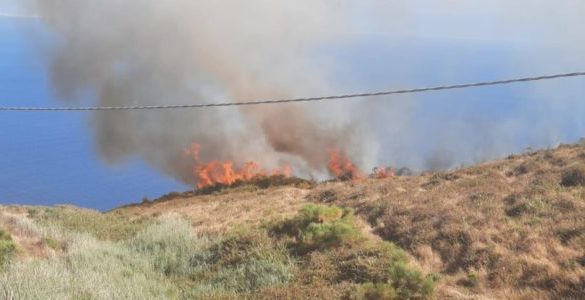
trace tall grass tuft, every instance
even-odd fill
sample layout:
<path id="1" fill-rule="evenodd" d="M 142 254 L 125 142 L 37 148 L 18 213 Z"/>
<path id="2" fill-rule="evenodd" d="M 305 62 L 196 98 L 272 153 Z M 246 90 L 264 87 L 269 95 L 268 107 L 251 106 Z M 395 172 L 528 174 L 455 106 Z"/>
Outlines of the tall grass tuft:
<path id="1" fill-rule="evenodd" d="M 138 254 L 144 256 L 153 266 L 157 271 L 161 272 L 167 276 L 188 276 L 197 270 L 194 269 L 193 258 L 209 244 L 209 240 L 202 236 L 195 235 L 191 224 L 177 216 L 164 216 L 158 219 L 157 223 L 138 233 L 126 243 L 129 247 Z"/>
<path id="2" fill-rule="evenodd" d="M 11 236 L 5 231 L 1 229 L 0 230 L 0 269 L 2 269 L 10 260 L 14 254 L 16 250 L 16 246 L 12 240 Z"/>
<path id="3" fill-rule="evenodd" d="M 29 262 L 15 262 L 9 266 L 7 270 L 0 274 L 1 295 L 7 298 L 24 299 L 131 299 L 164 298 L 169 297 L 178 293 L 177 289 L 167 280 L 155 272 L 146 260 L 119 244 L 110 242 L 99 241 L 89 235 L 77 235 L 72 238 L 71 243 L 65 255 L 44 260 L 37 260 Z"/>

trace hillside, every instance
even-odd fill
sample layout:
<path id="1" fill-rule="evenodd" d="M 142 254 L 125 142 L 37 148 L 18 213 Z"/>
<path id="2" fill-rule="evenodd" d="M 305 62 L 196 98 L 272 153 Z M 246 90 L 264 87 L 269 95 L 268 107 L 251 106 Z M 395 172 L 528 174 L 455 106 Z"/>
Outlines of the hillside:
<path id="1" fill-rule="evenodd" d="M 129 298 L 315 298 L 377 299 L 381 298 L 496 299 L 577 299 L 585 297 L 585 145 L 565 145 L 555 149 L 532 152 L 453 171 L 392 178 L 262 188 L 249 185 L 217 191 L 208 195 L 179 194 L 103 213 L 71 207 L 1 207 L 0 261 L 6 262 L 0 281 L 4 295 L 37 298 L 83 297 L 92 299 Z"/>

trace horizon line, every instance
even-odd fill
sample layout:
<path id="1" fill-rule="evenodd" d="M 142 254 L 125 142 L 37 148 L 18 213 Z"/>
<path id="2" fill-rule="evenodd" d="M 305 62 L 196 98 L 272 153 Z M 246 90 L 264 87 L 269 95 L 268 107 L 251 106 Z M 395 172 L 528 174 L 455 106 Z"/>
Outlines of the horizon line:
<path id="1" fill-rule="evenodd" d="M 0 12 L 0 18 L 13 18 L 32 19 L 41 19 L 42 17 L 38 15 L 34 15 L 18 14 L 14 14 L 2 12 Z"/>

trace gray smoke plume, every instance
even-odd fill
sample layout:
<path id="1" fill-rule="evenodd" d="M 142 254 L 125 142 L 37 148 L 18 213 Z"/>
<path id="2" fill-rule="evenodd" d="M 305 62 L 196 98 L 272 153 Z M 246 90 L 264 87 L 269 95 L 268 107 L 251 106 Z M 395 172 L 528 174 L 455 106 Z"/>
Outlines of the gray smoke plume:
<path id="1" fill-rule="evenodd" d="M 139 105 L 224 102 L 228 99 L 243 101 L 304 96 L 331 92 L 325 77 L 325 68 L 312 61 L 309 52 L 320 44 L 336 37 L 342 19 L 338 10 L 317 1 L 301 1 L 279 2 L 268 0 L 238 1 L 192 0 L 131 0 L 127 1 L 43 0 L 33 2 L 35 8 L 56 33 L 59 40 L 57 48 L 50 51 L 52 77 L 60 98 L 73 100 L 93 95 L 100 106 Z M 184 156 L 182 149 L 193 143 L 201 144 L 201 161 L 232 160 L 239 164 L 252 159 L 273 168 L 285 161 L 292 162 L 295 170 L 303 174 L 324 172 L 329 150 L 336 148 L 359 157 L 363 156 L 359 147 L 367 144 L 357 133 L 359 127 L 348 117 L 343 117 L 343 111 L 331 111 L 327 105 L 319 105 L 315 111 L 299 105 L 282 105 L 236 109 L 217 109 L 173 111 L 96 113 L 93 120 L 99 151 L 108 161 L 117 162 L 135 154 L 169 174 L 188 182 L 192 177 L 189 158 Z"/>
<path id="2" fill-rule="evenodd" d="M 57 33 L 57 45 L 46 50 L 51 64 L 52 78 L 60 98 L 72 100 L 94 96 L 98 105 L 108 106 L 222 102 L 230 98 L 239 101 L 344 93 L 348 87 L 333 78 L 356 72 L 341 61 L 317 54 L 339 48 L 355 47 L 366 36 L 375 38 L 380 46 L 390 49 L 404 45 L 409 40 L 424 40 L 428 45 L 452 42 L 453 56 L 433 57 L 437 61 L 454 60 L 452 64 L 426 64 L 417 49 L 406 48 L 397 55 L 370 62 L 364 69 L 383 64 L 388 66 L 377 80 L 387 83 L 381 88 L 411 87 L 424 76 L 435 75 L 434 83 L 453 83 L 462 81 L 454 73 L 482 72 L 466 69 L 466 58 L 457 51 L 469 45 L 480 45 L 505 50 L 502 60 L 510 76 L 572 71 L 584 66 L 585 35 L 580 32 L 585 14 L 585 4 L 581 1 L 502 0 L 490 1 L 396 1 L 301 0 L 291 1 L 257 0 L 124 0 L 28 0 L 33 10 Z M 335 147 L 349 154 L 359 166 L 370 168 L 378 163 L 409 166 L 419 169 L 442 169 L 504 155 L 527 145 L 549 146 L 572 137 L 585 129 L 579 114 L 585 113 L 582 96 L 573 81 L 570 91 L 560 92 L 557 82 L 517 90 L 522 101 L 515 101 L 514 113 L 490 119 L 480 117 L 486 109 L 463 107 L 461 94 L 452 93 L 455 102 L 447 113 L 428 115 L 444 108 L 443 104 L 428 97 L 405 97 L 391 101 L 363 102 L 359 105 L 341 104 L 290 105 L 224 109 L 141 112 L 96 113 L 93 120 L 99 150 L 108 161 L 117 162 L 136 155 L 169 174 L 188 182 L 192 179 L 190 165 L 181 150 L 193 142 L 201 144 L 201 160 L 234 160 L 237 164 L 252 159 L 270 167 L 289 161 L 300 175 L 318 174 L 324 172 L 328 150 Z M 376 47 L 361 51 L 356 59 L 366 59 Z M 365 87 L 372 90 L 376 86 L 371 82 Z M 451 101 L 442 93 L 441 101 Z M 485 57 L 496 60 L 489 51 Z M 468 62 L 477 63 L 473 56 Z"/>

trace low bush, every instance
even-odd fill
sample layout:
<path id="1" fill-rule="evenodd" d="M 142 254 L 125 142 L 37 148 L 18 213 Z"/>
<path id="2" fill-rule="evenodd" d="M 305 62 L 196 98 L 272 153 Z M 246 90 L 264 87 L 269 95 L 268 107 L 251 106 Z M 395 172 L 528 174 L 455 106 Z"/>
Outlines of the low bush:
<path id="1" fill-rule="evenodd" d="M 432 296 L 437 279 L 433 276 L 425 276 L 416 268 L 408 264 L 407 256 L 402 250 L 390 243 L 370 243 L 353 249 L 341 248 L 318 255 L 311 255 L 310 260 L 305 263 L 301 269 L 305 271 L 301 275 L 307 284 L 316 284 L 335 285 L 347 283 L 356 284 L 359 288 L 352 294 L 358 299 L 363 299 L 364 292 L 371 293 L 373 298 L 379 289 L 390 295 L 395 295 L 399 299 L 426 299 Z"/>
<path id="2" fill-rule="evenodd" d="M 289 281 L 293 275 L 294 263 L 287 253 L 284 246 L 274 241 L 263 231 L 240 230 L 229 235 L 225 238 L 211 245 L 206 251 L 202 251 L 193 258 L 191 263 L 199 271 L 192 277 L 205 284 L 196 288 L 210 291 L 223 291 L 243 293 L 249 293 L 268 287 L 280 285 Z"/>
<path id="3" fill-rule="evenodd" d="M 189 222 L 176 216 L 166 216 L 141 224 L 151 224 L 140 230 L 115 216 L 103 217 L 116 219 L 115 224 L 103 225 L 104 219 L 82 221 L 72 216 L 73 212 L 40 211 L 32 217 L 48 224 L 59 224 L 67 229 L 58 237 L 43 234 L 39 237 L 43 244 L 60 251 L 56 255 L 46 259 L 15 262 L 6 265 L 6 270 L 0 272 L 0 298 L 46 299 L 146 299 L 157 298 L 190 299 L 212 298 L 217 299 L 254 298 L 260 296 L 338 298 L 344 295 L 359 298 L 426 298 L 432 291 L 434 282 L 409 265 L 406 253 L 391 243 L 369 239 L 364 236 L 352 210 L 332 206 L 308 205 L 299 211 L 298 215 L 288 220 L 277 222 L 267 227 L 240 229 L 221 237 L 202 236 L 196 233 Z M 87 233 L 79 233 L 69 228 L 78 224 L 83 231 L 99 235 L 106 240 L 99 240 Z M 10 237 L 4 232 L 0 232 L 0 252 L 4 242 L 11 243 Z M 112 235 L 102 231 L 117 225 L 124 228 Z M 55 220 L 56 216 L 64 216 L 64 220 Z M 83 211 L 86 217 L 93 213 Z"/>
<path id="4" fill-rule="evenodd" d="M 167 216 L 159 219 L 153 224 L 126 241 L 100 241 L 86 234 L 69 233 L 66 247 L 61 255 L 45 259 L 11 264 L 6 272 L 0 272 L 0 295 L 19 299 L 142 299 L 163 298 L 184 299 L 218 297 L 234 298 L 241 294 L 252 294 L 264 288 L 275 287 L 288 282 L 293 275 L 294 264 L 288 255 L 284 246 L 279 246 L 263 231 L 243 231 L 231 234 L 226 238 L 215 240 L 194 234 L 190 223 L 177 217 Z M 52 244 L 50 239 L 44 238 L 45 243 Z"/>
<path id="5" fill-rule="evenodd" d="M 293 263 L 287 254 L 285 248 L 277 244 L 263 231 L 242 230 L 229 234 L 224 238 L 216 240 L 194 234 L 191 225 L 186 221 L 176 217 L 169 216 L 162 218 L 154 225 L 139 233 L 128 242 L 130 248 L 144 256 L 153 268 L 175 282 L 181 282 L 181 292 L 185 298 L 199 298 L 203 295 L 208 296 L 227 297 L 235 293 L 249 293 L 257 291 L 263 288 L 282 284 L 288 281 L 292 276 Z"/>
<path id="6" fill-rule="evenodd" d="M 525 175 L 531 173 L 533 173 L 542 168 L 541 164 L 535 161 L 531 160 L 527 162 L 525 162 L 517 166 L 511 171 L 506 174 L 506 175 L 511 176 L 518 176 Z"/>
<path id="7" fill-rule="evenodd" d="M 196 195 L 207 195 L 242 187 L 246 185 L 248 189 L 267 189 L 272 187 L 287 186 L 293 186 L 298 188 L 309 189 L 313 188 L 315 186 L 315 182 L 296 177 L 289 177 L 282 175 L 274 175 L 272 176 L 258 176 L 249 181 L 237 181 L 232 184 L 222 184 L 220 183 L 200 189 L 195 192 Z"/>
<path id="8" fill-rule="evenodd" d="M 300 210 L 298 216 L 288 220 L 272 225 L 270 231 L 277 236 L 287 236 L 292 239 L 288 245 L 299 255 L 301 255 L 316 250 L 323 250 L 344 245 L 349 245 L 361 237 L 359 230 L 355 223 L 355 217 L 353 211 L 348 209 L 344 209 L 334 206 L 329 206 L 310 204 Z"/>
<path id="9" fill-rule="evenodd" d="M 579 186 L 584 187 L 585 185 L 585 166 L 581 165 L 571 167 L 567 169 L 563 172 L 562 177 L 561 185 L 567 187 L 574 187 Z"/>
<path id="10" fill-rule="evenodd" d="M 423 276 L 421 272 L 413 268 L 408 266 L 403 262 L 397 262 L 389 269 L 390 277 L 390 283 L 396 290 L 399 299 L 425 299 L 430 297 L 433 293 L 435 282 L 435 278 L 432 276 Z"/>
<path id="11" fill-rule="evenodd" d="M 350 294 L 349 298 L 364 299 L 392 299 L 396 297 L 403 299 L 423 299 L 431 296 L 434 288 L 434 278 L 425 276 L 415 268 L 408 266 L 408 260 L 405 252 L 390 242 L 373 241 L 365 237 L 357 223 L 353 211 L 334 206 L 329 206 L 310 204 L 301 209 L 296 217 L 269 226 L 271 234 L 277 238 L 285 240 L 290 251 L 297 256 L 301 263 L 297 280 L 304 285 L 312 286 L 354 284 L 358 284 L 357 288 Z"/>
<path id="12" fill-rule="evenodd" d="M 132 250 L 146 257 L 155 269 L 169 277 L 183 276 L 187 276 L 193 273 L 191 262 L 193 256 L 207 246 L 208 240 L 204 237 L 193 234 L 192 227 L 187 221 L 175 216 L 166 216 L 159 218 L 157 223 L 148 227 L 144 230 L 138 233 L 126 243 Z"/>
<path id="13" fill-rule="evenodd" d="M 380 242 L 378 243 L 371 243 L 363 245 L 358 249 L 349 251 L 347 250 L 341 251 L 333 255 L 333 263 L 337 263 L 337 272 L 335 275 L 336 281 L 348 281 L 356 283 L 379 282 L 387 282 L 390 280 L 389 271 L 395 264 L 405 264 L 408 262 L 406 253 L 392 243 L 386 242 Z"/>
<path id="14" fill-rule="evenodd" d="M 532 216 L 534 217 L 545 216 L 550 213 L 550 206 L 549 200 L 539 196 L 527 197 L 521 196 L 515 195 L 517 196 L 509 196 L 506 200 L 510 206 L 505 209 L 506 215 L 510 217 L 520 217 L 526 215 Z"/>

